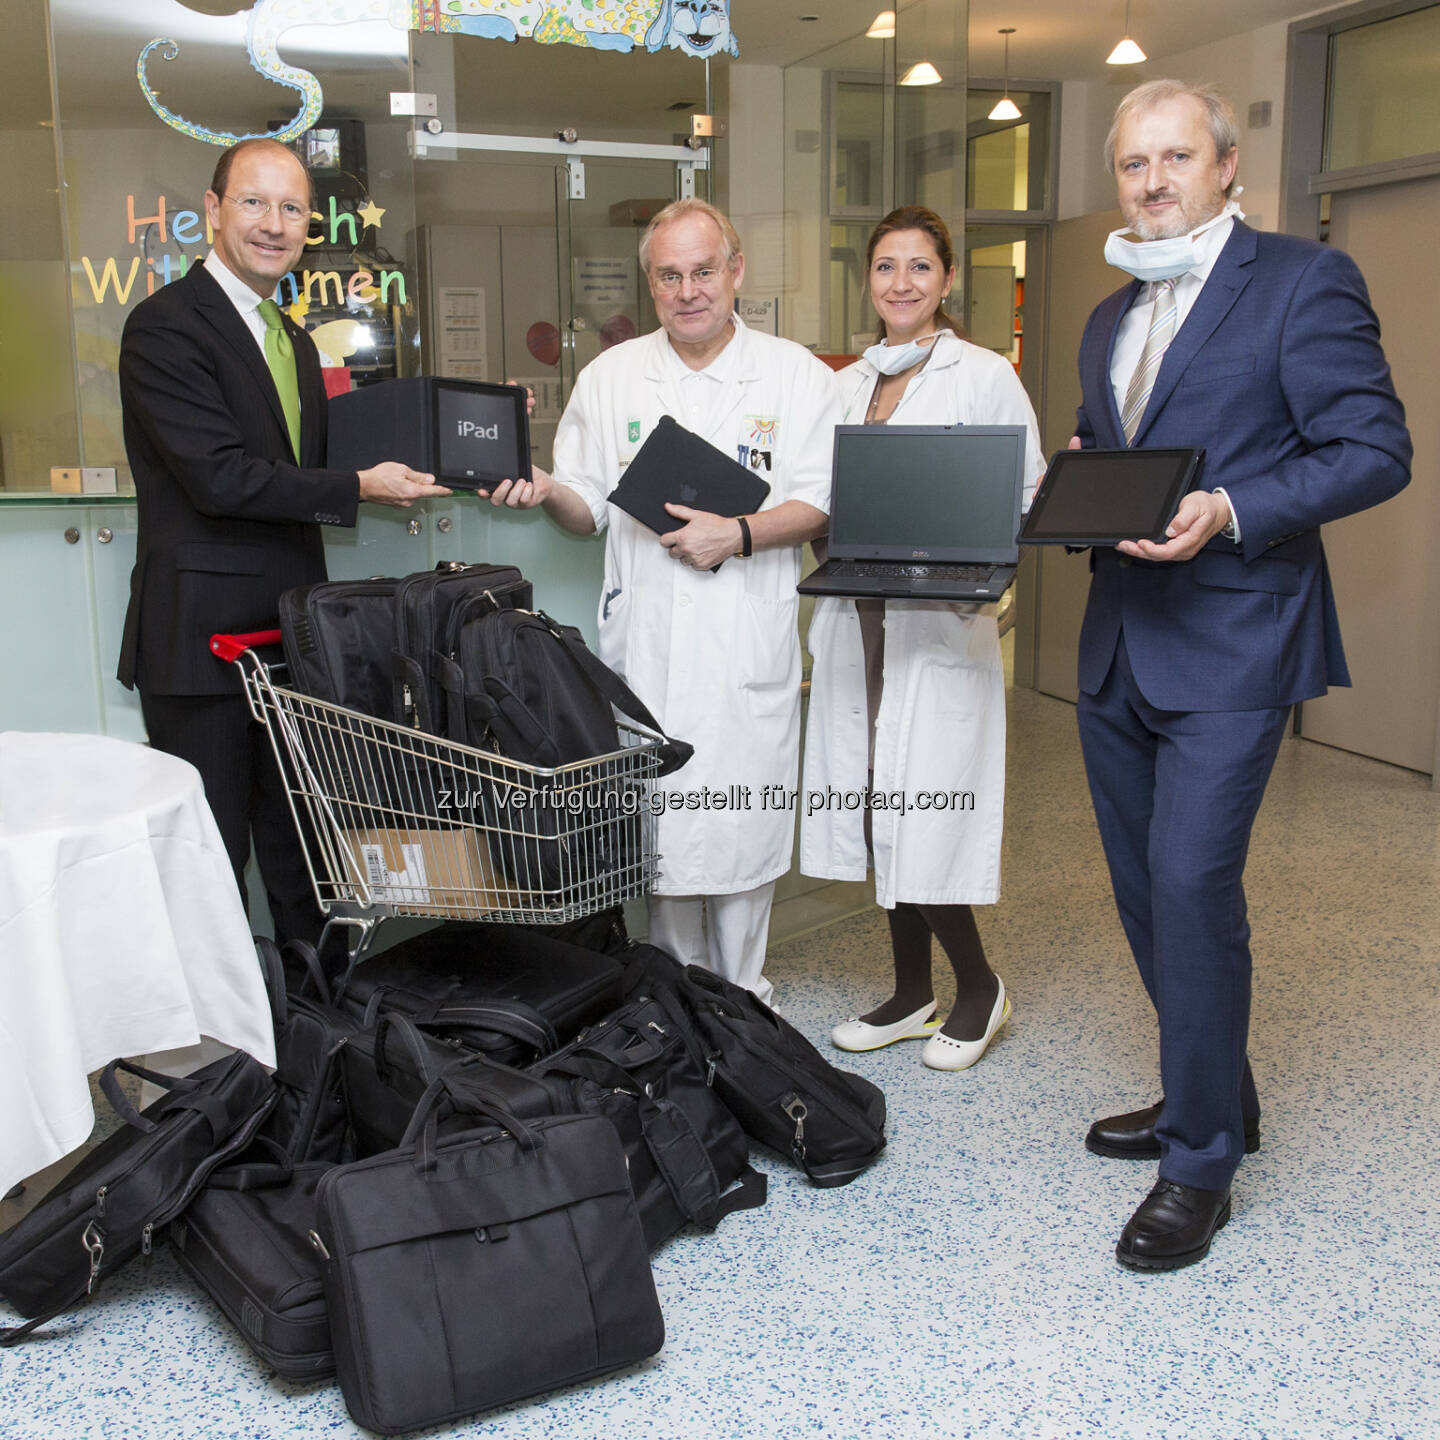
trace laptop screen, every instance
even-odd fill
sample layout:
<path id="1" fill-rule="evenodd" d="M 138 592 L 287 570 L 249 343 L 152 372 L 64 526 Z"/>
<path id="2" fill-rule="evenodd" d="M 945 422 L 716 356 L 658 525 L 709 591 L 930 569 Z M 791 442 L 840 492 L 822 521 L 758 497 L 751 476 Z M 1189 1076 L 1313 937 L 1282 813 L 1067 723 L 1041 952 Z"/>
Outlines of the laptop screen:
<path id="1" fill-rule="evenodd" d="M 830 526 L 830 554 L 835 557 L 890 560 L 922 558 L 944 562 L 1015 563 L 1019 554 L 1015 538 L 1019 523 L 1026 433 L 1024 427 L 837 426 Z"/>

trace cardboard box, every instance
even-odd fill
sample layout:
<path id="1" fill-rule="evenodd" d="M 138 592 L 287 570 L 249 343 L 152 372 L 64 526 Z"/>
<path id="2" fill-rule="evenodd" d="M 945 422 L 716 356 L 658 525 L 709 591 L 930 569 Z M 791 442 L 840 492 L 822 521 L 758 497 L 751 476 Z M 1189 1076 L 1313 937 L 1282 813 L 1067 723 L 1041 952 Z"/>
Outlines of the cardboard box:
<path id="1" fill-rule="evenodd" d="M 344 832 L 374 901 L 396 905 L 412 913 L 475 917 L 494 911 L 514 909 L 528 902 L 494 866 L 484 834 L 474 829 L 458 827 L 430 829 L 363 829 Z"/>

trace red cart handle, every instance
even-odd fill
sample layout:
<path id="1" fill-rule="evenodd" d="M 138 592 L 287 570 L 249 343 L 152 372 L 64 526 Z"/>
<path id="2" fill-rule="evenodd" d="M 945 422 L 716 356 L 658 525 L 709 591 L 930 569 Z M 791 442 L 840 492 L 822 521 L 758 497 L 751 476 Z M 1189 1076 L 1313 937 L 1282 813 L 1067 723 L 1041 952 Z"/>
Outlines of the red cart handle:
<path id="1" fill-rule="evenodd" d="M 282 632 L 278 629 L 236 635 L 220 634 L 213 635 L 210 640 L 210 647 L 213 653 L 224 661 L 234 663 L 250 648 L 279 645 L 282 641 Z"/>

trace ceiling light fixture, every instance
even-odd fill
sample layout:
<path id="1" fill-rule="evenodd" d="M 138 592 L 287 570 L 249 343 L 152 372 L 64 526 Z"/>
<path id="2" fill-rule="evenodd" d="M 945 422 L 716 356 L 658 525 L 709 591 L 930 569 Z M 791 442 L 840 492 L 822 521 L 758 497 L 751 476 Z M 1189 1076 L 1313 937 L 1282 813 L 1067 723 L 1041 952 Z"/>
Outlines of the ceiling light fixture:
<path id="1" fill-rule="evenodd" d="M 1126 0 L 1124 35 L 1114 48 L 1107 58 L 1106 63 L 1112 65 L 1124 65 L 1140 63 L 1146 61 L 1148 57 L 1130 35 L 1130 0 Z"/>
<path id="2" fill-rule="evenodd" d="M 877 39 L 881 40 L 894 38 L 896 34 L 896 12 L 892 10 L 883 10 L 877 14 L 866 33 L 866 38 Z"/>
<path id="3" fill-rule="evenodd" d="M 942 76 L 930 61 L 924 60 L 910 66 L 896 83 L 903 86 L 923 86 L 941 83 Z"/>
<path id="4" fill-rule="evenodd" d="M 998 31 L 1004 38 L 1004 93 L 1002 98 L 989 113 L 988 119 L 1000 121 L 1010 121 L 1022 118 L 1022 112 L 1008 94 L 1008 56 L 1009 36 L 1015 32 L 1016 27 L 1007 27 Z"/>

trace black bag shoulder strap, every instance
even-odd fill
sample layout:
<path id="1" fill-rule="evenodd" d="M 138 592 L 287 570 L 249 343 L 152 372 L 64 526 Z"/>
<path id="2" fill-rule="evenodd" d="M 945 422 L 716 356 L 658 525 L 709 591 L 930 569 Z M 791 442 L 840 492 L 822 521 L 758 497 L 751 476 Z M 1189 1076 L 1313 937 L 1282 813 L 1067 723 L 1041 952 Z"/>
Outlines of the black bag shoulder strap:
<path id="1" fill-rule="evenodd" d="M 293 1177 L 293 1164 L 284 1148 L 271 1138 L 263 1135 L 255 1135 L 246 1158 L 213 1171 L 206 1182 L 205 1189 L 245 1191 L 273 1188 L 289 1184 Z M 253 1152 L 267 1152 L 271 1158 L 267 1161 L 261 1161 Z"/>
<path id="2" fill-rule="evenodd" d="M 736 1184 L 719 1199 L 716 1217 L 717 1221 L 741 1210 L 759 1208 L 766 1203 L 768 1196 L 768 1176 L 747 1164 L 737 1178 Z"/>
<path id="3" fill-rule="evenodd" d="M 313 987 L 317 999 L 328 1007 L 334 1004 L 334 998 L 330 982 L 314 945 L 307 941 L 291 940 L 286 943 L 281 954 L 296 959 L 305 971 L 306 978 Z"/>
<path id="4" fill-rule="evenodd" d="M 92 1287 L 81 1286 L 60 1303 L 16 1327 L 0 1329 L 0 1348 L 9 1348 L 26 1339 L 32 1332 L 92 1297 L 94 1292 Z"/>
<path id="5" fill-rule="evenodd" d="M 594 655 L 578 636 L 556 622 L 544 611 L 536 611 L 537 615 L 557 638 L 582 672 L 615 708 L 656 734 L 663 742 L 659 752 L 660 765 L 658 773 L 664 776 L 680 768 L 693 756 L 694 747 L 688 742 L 667 736 L 648 708 L 634 693 L 621 677 Z"/>
<path id="6" fill-rule="evenodd" d="M 288 1003 L 283 962 L 280 950 L 272 939 L 266 936 L 253 936 L 254 942 L 269 999 L 274 1030 L 278 1034 L 284 1030 L 288 1022 Z"/>
<path id="7" fill-rule="evenodd" d="M 398 1036 L 411 1056 L 417 1077 L 427 1086 L 436 1078 L 431 1055 L 419 1030 L 407 1016 L 395 1011 L 385 1011 L 378 1016 L 373 1029 L 374 1068 L 378 1078 L 388 1083 L 390 1064 L 387 1058 L 387 1045 L 391 1034 Z"/>

